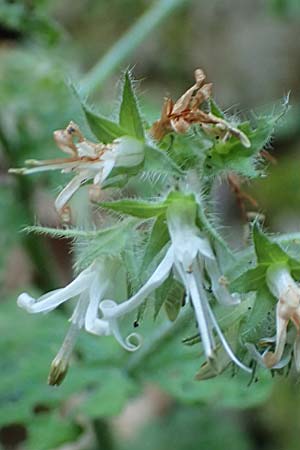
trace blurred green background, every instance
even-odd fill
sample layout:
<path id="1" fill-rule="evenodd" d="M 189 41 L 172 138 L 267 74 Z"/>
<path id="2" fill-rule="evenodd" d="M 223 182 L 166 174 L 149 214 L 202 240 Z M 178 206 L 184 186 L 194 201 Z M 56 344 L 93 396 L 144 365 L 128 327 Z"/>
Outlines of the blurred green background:
<path id="1" fill-rule="evenodd" d="M 244 114 L 267 107 L 290 93 L 291 109 L 267 149 L 276 160 L 269 166 L 269 176 L 242 187 L 257 200 L 259 212 L 265 215 L 265 223 L 271 231 L 300 231 L 300 39 L 300 0 L 212 0 L 208 2 L 200 0 L 83 0 L 75 2 L 71 0 L 0 0 L 0 265 L 1 299 L 0 312 L 1 348 L 0 371 L 0 448 L 4 450 L 114 450 L 218 449 L 227 446 L 233 449 L 299 449 L 300 394 L 298 383 L 279 376 L 274 379 L 261 373 L 250 385 L 247 377 L 221 377 L 215 380 L 196 382 L 192 377 L 199 366 L 196 349 L 181 353 L 180 341 L 186 334 L 184 327 L 171 337 L 163 350 L 145 358 L 136 370 L 128 370 L 128 358 L 109 338 L 103 343 L 91 336 L 82 336 L 68 377 L 61 388 L 53 389 L 46 385 L 48 367 L 59 346 L 67 327 L 65 312 L 59 311 L 43 318 L 32 317 L 17 309 L 15 301 L 17 294 L 26 287 L 39 293 L 64 284 L 72 277 L 71 242 L 21 233 L 23 227 L 37 222 L 50 227 L 60 223 L 53 207 L 53 199 L 63 179 L 59 173 L 20 179 L 7 174 L 8 168 L 21 166 L 26 158 L 51 158 L 60 155 L 52 140 L 53 130 L 64 128 L 71 119 L 85 126 L 82 113 L 68 86 L 69 79 L 79 84 L 100 111 L 114 116 L 121 71 L 131 66 L 137 79 L 142 111 L 151 120 L 158 117 L 163 97 L 169 94 L 175 99 L 192 83 L 194 68 L 202 67 L 214 85 L 214 96 L 223 109 Z M 225 233 L 234 246 L 240 246 L 243 238 L 243 224 L 237 202 L 227 183 L 221 181 L 216 191 L 220 214 L 226 226 Z M 133 28 L 142 15 L 144 21 L 137 30 Z M 123 35 L 123 45 L 110 51 Z M 131 31 L 124 42 L 124 34 Z"/>

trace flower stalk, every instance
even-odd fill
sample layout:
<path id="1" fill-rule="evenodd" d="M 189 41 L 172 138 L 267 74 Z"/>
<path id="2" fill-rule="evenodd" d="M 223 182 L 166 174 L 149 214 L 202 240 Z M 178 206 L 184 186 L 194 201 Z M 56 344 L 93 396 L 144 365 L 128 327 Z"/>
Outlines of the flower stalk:
<path id="1" fill-rule="evenodd" d="M 83 94 L 91 94 L 93 91 L 102 87 L 103 83 L 122 62 L 130 55 L 132 51 L 142 43 L 150 33 L 166 19 L 167 19 L 176 8 L 188 0 L 161 0 L 159 1 L 153 1 L 153 4 L 149 8 L 133 25 L 110 49 L 100 60 L 84 77 L 81 84 Z"/>

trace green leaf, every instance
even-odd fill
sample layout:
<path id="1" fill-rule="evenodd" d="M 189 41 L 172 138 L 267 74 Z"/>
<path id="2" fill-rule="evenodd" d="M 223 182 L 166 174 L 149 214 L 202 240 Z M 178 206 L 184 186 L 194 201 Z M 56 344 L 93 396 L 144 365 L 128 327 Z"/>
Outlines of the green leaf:
<path id="1" fill-rule="evenodd" d="M 279 106 L 275 112 L 266 113 L 260 116 L 255 118 L 253 127 L 249 122 L 243 122 L 237 127 L 247 135 L 251 143 L 251 148 L 245 148 L 237 137 L 232 137 L 225 142 L 214 142 L 207 156 L 204 166 L 206 175 L 214 176 L 221 171 L 234 171 L 249 178 L 253 178 L 258 176 L 260 172 L 257 168 L 258 156 L 260 152 L 270 140 L 277 124 L 279 120 L 287 112 L 287 106 L 286 102 Z"/>
<path id="2" fill-rule="evenodd" d="M 122 100 L 120 108 L 119 119 L 119 123 L 120 127 L 126 130 L 127 134 L 134 137 L 138 139 L 144 139 L 144 132 L 142 120 L 139 110 L 137 100 L 136 93 L 135 95 L 132 79 L 129 71 L 126 71 L 124 78 L 123 90 L 122 95 Z"/>
<path id="3" fill-rule="evenodd" d="M 216 347 L 215 354 L 215 360 L 213 363 L 209 361 L 204 362 L 201 366 L 195 377 L 199 381 L 207 380 L 215 377 L 223 373 L 230 363 L 230 359 L 227 353 L 221 343 L 218 343 Z M 224 334 L 226 340 L 235 354 L 237 347 L 238 342 L 240 327 L 240 323 L 234 323 L 228 328 Z"/>
<path id="4" fill-rule="evenodd" d="M 125 130 L 123 129 L 116 123 L 94 112 L 84 104 L 82 106 L 89 125 L 93 133 L 99 141 L 105 144 L 110 143 L 115 139 L 119 137 L 123 136 L 127 134 Z"/>
<path id="5" fill-rule="evenodd" d="M 196 209 L 197 205 L 196 206 L 195 198 L 193 194 L 187 195 L 182 193 L 178 191 L 172 191 L 163 202 L 157 202 L 142 200 L 127 199 L 114 201 L 110 202 L 101 202 L 97 204 L 100 206 L 123 214 L 127 214 L 136 217 L 143 218 L 147 219 L 148 218 L 159 216 L 166 213 L 167 208 L 171 205 L 176 205 L 176 207 L 180 209 L 181 206 L 187 207 L 188 204 Z"/>
<path id="6" fill-rule="evenodd" d="M 35 420 L 34 408 L 37 404 L 42 405 L 52 410 L 71 396 L 78 395 L 90 401 L 89 392 L 93 389 L 93 395 L 97 397 L 97 388 L 101 390 L 101 403 L 98 396 L 98 408 L 101 414 L 109 414 L 112 409 L 111 402 L 116 410 L 126 403 L 128 396 L 132 395 L 133 390 L 122 368 L 125 362 L 127 355 L 112 337 L 95 337 L 83 332 L 80 336 L 64 383 L 58 388 L 54 388 L 47 385 L 47 376 L 51 362 L 61 345 L 68 326 L 68 317 L 57 311 L 44 315 L 30 315 L 16 306 L 16 300 L 1 302 L 0 326 L 2 335 L 0 342 L 1 359 L 0 364 L 1 375 L 0 394 L 0 424 L 7 424 L 16 422 L 31 423 Z M 112 394 L 112 379 L 116 389 Z M 106 388 L 106 383 L 110 395 L 105 396 Z M 80 357 L 75 356 L 78 350 Z M 30 448 L 43 448 L 38 446 Z M 39 432 L 35 429 L 34 434 Z"/>
<path id="7" fill-rule="evenodd" d="M 152 378 L 165 390 L 180 401 L 187 404 L 204 403 L 216 407 L 235 408 L 244 409 L 256 406 L 265 402 L 271 394 L 274 383 L 269 372 L 262 370 L 257 383 L 249 388 L 249 383 L 250 379 L 249 374 L 240 371 L 235 376 L 231 376 L 233 371 L 229 370 L 215 378 L 200 382 L 192 378 L 198 368 L 185 360 L 180 360 L 168 366 L 165 373 L 160 372 Z M 179 373 L 182 370 L 183 374 Z"/>
<path id="8" fill-rule="evenodd" d="M 166 211 L 166 205 L 162 203 L 157 203 L 140 200 L 135 200 L 126 199 L 122 200 L 108 202 L 104 202 L 98 203 L 99 206 L 108 209 L 115 211 L 122 214 L 125 214 L 140 218 L 149 218 L 161 215 Z"/>
<path id="9" fill-rule="evenodd" d="M 197 135 L 186 134 L 182 134 L 170 135 L 166 136 L 164 140 L 160 142 L 160 148 L 165 151 L 174 162 L 183 170 L 194 169 L 198 164 L 202 165 L 205 155 L 208 149 L 211 148 L 211 141 L 202 133 L 198 132 Z"/>
<path id="10" fill-rule="evenodd" d="M 134 229 L 136 224 L 136 220 L 125 220 L 117 225 L 96 232 L 91 236 L 92 238 L 79 243 L 79 256 L 76 262 L 76 268 L 81 269 L 92 263 L 95 259 L 104 255 L 111 256 L 120 254 L 124 249 L 130 236 L 135 232 Z"/>
<path id="11" fill-rule="evenodd" d="M 275 304 L 275 300 L 266 285 L 262 285 L 257 288 L 255 296 L 256 297 L 252 311 L 243 324 L 241 330 L 240 337 L 243 342 L 250 342 L 257 344 L 260 339 L 267 336 L 272 337 L 275 333 L 275 313 L 274 308 Z"/>
<path id="12" fill-rule="evenodd" d="M 28 423 L 27 431 L 28 429 L 28 437 L 26 441 L 26 448 L 29 450 L 31 449 L 48 450 L 55 448 L 64 444 L 74 442 L 79 437 L 80 429 L 77 425 L 68 418 L 57 412 L 51 412 L 49 413 L 44 412 L 34 417 L 35 418 Z"/>
<path id="13" fill-rule="evenodd" d="M 265 284 L 265 278 L 267 267 L 263 265 L 259 265 L 256 267 L 248 270 L 241 275 L 230 283 L 230 288 L 232 292 L 244 292 L 255 291 L 261 286 Z"/>
<path id="14" fill-rule="evenodd" d="M 92 109 L 82 97 L 82 95 L 74 84 L 70 83 L 70 88 L 79 102 L 84 113 L 90 128 L 96 137 L 101 142 L 104 144 L 109 144 L 115 139 L 119 137 L 124 136 L 127 134 L 125 130 L 116 123 L 111 120 L 92 110 Z"/>
<path id="15" fill-rule="evenodd" d="M 277 242 L 269 238 L 262 232 L 257 223 L 253 224 L 253 237 L 254 245 L 257 261 L 257 266 L 244 271 L 240 275 L 239 273 L 238 266 L 247 267 L 248 259 L 252 264 L 252 257 L 250 253 L 240 256 L 236 265 L 229 270 L 227 275 L 231 281 L 230 286 L 231 290 L 241 292 L 254 291 L 263 288 L 266 284 L 265 276 L 268 268 L 271 264 L 283 263 L 289 265 L 294 276 L 300 277 L 300 262 L 296 260 L 285 251 L 279 244 L 280 240 Z"/>
<path id="16" fill-rule="evenodd" d="M 184 288 L 177 280 L 173 280 L 172 284 L 168 290 L 167 295 L 166 294 L 164 305 L 166 313 L 170 321 L 175 321 L 177 318 L 181 308 L 183 304 L 185 292 Z"/>
<path id="17" fill-rule="evenodd" d="M 136 450 L 147 449 L 164 450 L 168 449 L 179 450 L 198 450 L 202 449 L 219 450 L 223 448 L 227 443 L 231 450 L 249 450 L 254 447 L 251 442 L 251 438 L 243 429 L 236 418 L 236 414 L 228 414 L 218 408 L 213 408 L 198 404 L 188 406 L 180 405 L 170 408 L 167 414 L 160 414 L 148 420 L 146 424 L 138 431 L 137 436 L 127 442 L 123 440 L 120 450 Z"/>
<path id="18" fill-rule="evenodd" d="M 260 230 L 259 226 L 255 223 L 253 227 L 253 238 L 257 259 L 258 263 L 264 264 L 281 263 L 279 262 L 287 263 L 289 259 L 288 255 L 286 253 L 277 243 L 273 242 Z"/>
<path id="19" fill-rule="evenodd" d="M 155 294 L 154 315 L 155 319 L 158 315 L 163 304 L 168 317 L 170 321 L 175 321 L 178 315 L 183 304 L 184 294 L 184 288 L 181 283 L 174 279 L 173 275 L 170 274 L 166 281 L 156 290 Z"/>
<path id="20" fill-rule="evenodd" d="M 271 264 L 275 263 L 287 263 L 292 271 L 292 275 L 298 280 L 300 279 L 300 262 L 298 258 L 300 258 L 299 239 L 299 235 L 295 233 L 289 236 L 281 236 L 273 242 L 261 231 L 257 225 L 256 225 L 253 231 L 256 253 L 258 258 L 263 263 Z M 285 244 L 285 250 L 280 246 Z"/>
<path id="21" fill-rule="evenodd" d="M 78 408 L 78 412 L 85 414 L 91 418 L 108 417 L 112 417 L 120 413 L 128 398 L 134 395 L 137 391 L 135 383 L 128 377 L 118 369 L 111 369 L 107 371 L 105 379 L 100 379 L 98 385 L 96 385 L 94 389 L 91 387 L 82 405 Z"/>
<path id="22" fill-rule="evenodd" d="M 145 152 L 144 165 L 143 167 L 145 172 L 152 172 L 162 176 L 167 175 L 179 176 L 185 174 L 176 163 L 170 157 L 167 153 L 162 151 L 154 146 L 146 145 L 145 148 Z"/>
<path id="23" fill-rule="evenodd" d="M 182 202 L 184 204 L 182 205 L 190 204 L 190 206 L 193 206 L 196 210 L 197 206 L 195 196 L 194 194 L 186 194 L 180 191 L 172 190 L 168 195 L 165 201 L 165 204 L 168 205 L 172 203 L 178 202 Z"/>
<path id="24" fill-rule="evenodd" d="M 110 143 L 115 139 L 122 136 L 127 135 L 126 131 L 115 122 L 95 112 L 91 108 L 87 103 L 82 97 L 82 95 L 74 84 L 70 84 L 71 89 L 80 103 L 85 115 L 90 128 L 93 133 L 99 141 L 105 144 Z"/>
<path id="25" fill-rule="evenodd" d="M 60 229 L 38 226 L 25 227 L 24 232 L 36 232 L 34 233 L 49 235 L 58 239 L 72 239 L 79 244 L 78 258 L 76 264 L 77 269 L 85 268 L 88 265 L 96 258 L 105 255 L 117 255 L 121 253 L 126 245 L 129 236 L 133 231 L 134 227 L 137 223 L 135 219 L 127 219 L 113 226 L 93 231 L 89 230 L 71 229 Z"/>

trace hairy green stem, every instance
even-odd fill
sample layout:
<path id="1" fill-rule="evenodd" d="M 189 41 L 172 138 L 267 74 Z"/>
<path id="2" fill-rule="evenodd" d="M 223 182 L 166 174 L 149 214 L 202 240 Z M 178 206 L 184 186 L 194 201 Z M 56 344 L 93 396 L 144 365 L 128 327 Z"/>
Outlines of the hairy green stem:
<path id="1" fill-rule="evenodd" d="M 187 1 L 188 0 L 157 0 L 132 26 L 110 49 L 90 71 L 85 76 L 82 81 L 82 89 L 83 93 L 88 94 L 100 87 L 103 82 L 128 56 L 135 48 L 139 46 L 144 39 L 167 17 L 171 14 L 176 7 Z"/>
<path id="2" fill-rule="evenodd" d="M 193 312 L 189 305 L 185 305 L 187 306 L 182 310 L 177 318 L 174 322 L 167 321 L 157 328 L 155 332 L 149 337 L 140 350 L 130 356 L 127 363 L 125 368 L 128 374 L 132 374 L 142 365 L 144 361 L 159 349 L 159 347 L 169 341 L 175 335 L 187 326 L 190 322 L 193 316 Z"/>

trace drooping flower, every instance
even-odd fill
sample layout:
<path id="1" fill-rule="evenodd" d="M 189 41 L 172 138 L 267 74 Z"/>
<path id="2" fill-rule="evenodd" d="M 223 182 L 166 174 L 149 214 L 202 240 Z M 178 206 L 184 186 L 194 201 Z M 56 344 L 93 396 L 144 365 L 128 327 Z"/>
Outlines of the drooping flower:
<path id="1" fill-rule="evenodd" d="M 30 313 L 47 313 L 53 310 L 62 304 L 76 297 L 78 298 L 76 306 L 70 319 L 71 325 L 61 348 L 52 363 L 49 379 L 49 384 L 60 384 L 66 373 L 70 357 L 72 353 L 79 332 L 83 328 L 90 333 L 102 336 L 113 335 L 123 348 L 129 351 L 134 351 L 138 349 L 141 344 L 140 336 L 136 333 L 132 333 L 124 340 L 121 335 L 117 322 L 112 321 L 108 322 L 99 318 L 99 305 L 101 301 L 116 294 L 116 284 L 123 282 L 119 259 L 106 257 L 97 260 L 84 270 L 69 284 L 65 287 L 50 292 L 36 299 L 26 293 L 22 293 L 18 298 L 18 305 Z"/>
<path id="2" fill-rule="evenodd" d="M 161 140 L 167 134 L 171 132 L 182 134 L 186 133 L 193 124 L 200 124 L 204 132 L 210 135 L 217 135 L 225 141 L 231 136 L 238 138 L 244 146 L 248 148 L 251 144 L 247 136 L 240 130 L 224 119 L 216 116 L 210 112 L 206 112 L 200 109 L 203 103 L 211 98 L 212 92 L 212 83 L 205 83 L 206 76 L 201 69 L 196 69 L 195 74 L 195 84 L 190 88 L 174 103 L 171 98 L 166 98 L 162 107 L 161 118 L 154 123 L 150 132 L 154 139 Z"/>
<path id="3" fill-rule="evenodd" d="M 130 167 L 138 165 L 143 161 L 144 156 L 142 143 L 128 136 L 124 136 L 116 139 L 110 144 L 95 143 L 88 140 L 84 137 L 79 128 L 74 122 L 72 122 L 63 130 L 58 130 L 54 132 L 54 139 L 59 148 L 70 156 L 66 158 L 40 161 L 36 160 L 28 160 L 24 163 L 29 167 L 18 169 L 10 169 L 10 173 L 25 174 L 30 174 L 44 171 L 55 170 L 60 170 L 65 173 L 73 172 L 77 173 L 72 180 L 65 186 L 56 199 L 55 206 L 58 212 L 62 214 L 66 208 L 68 202 L 81 185 L 90 180 L 93 180 L 94 185 L 101 185 L 107 178 L 114 167 Z"/>
<path id="4" fill-rule="evenodd" d="M 118 304 L 114 301 L 107 299 L 102 301 L 99 306 L 102 313 L 102 319 L 114 325 L 118 319 L 141 305 L 146 298 L 166 280 L 171 272 L 175 278 L 181 282 L 185 289 L 187 299 L 191 302 L 194 312 L 206 358 L 210 361 L 214 359 L 216 347 L 214 333 L 217 335 L 228 355 L 237 365 L 247 371 L 252 371 L 239 361 L 232 351 L 223 334 L 213 313 L 205 287 L 206 280 L 205 275 L 209 278 L 213 293 L 218 302 L 224 305 L 235 305 L 240 301 L 229 293 L 222 277 L 214 254 L 208 239 L 202 235 L 195 223 L 196 213 L 195 204 L 190 205 L 181 201 L 179 205 L 174 202 L 167 209 L 167 223 L 171 240 L 171 244 L 161 262 L 152 275 L 139 291 L 128 300 Z"/>
<path id="5" fill-rule="evenodd" d="M 291 276 L 289 267 L 285 264 L 273 264 L 268 269 L 266 275 L 267 284 L 274 297 L 278 300 L 276 308 L 276 336 L 270 339 L 266 338 L 261 340 L 261 343 L 269 346 L 262 355 L 251 345 L 250 350 L 256 359 L 263 365 L 269 368 L 280 368 L 285 366 L 289 361 L 291 356 L 291 352 L 285 352 L 286 345 L 288 342 L 288 326 L 290 322 L 295 326 L 295 333 L 293 337 L 293 352 L 296 371 L 300 372 L 300 288 Z M 275 345 L 274 351 L 270 350 L 270 345 Z"/>

